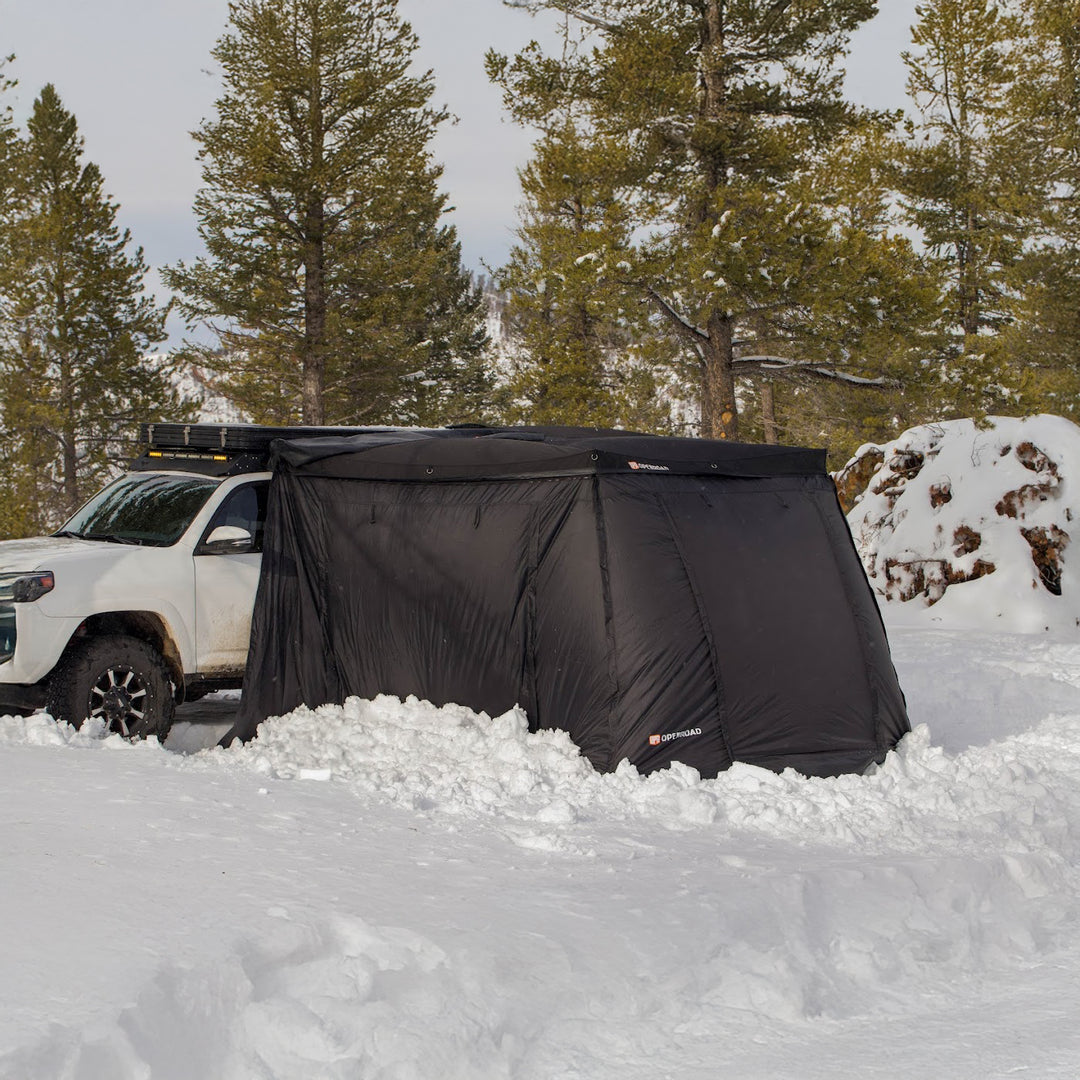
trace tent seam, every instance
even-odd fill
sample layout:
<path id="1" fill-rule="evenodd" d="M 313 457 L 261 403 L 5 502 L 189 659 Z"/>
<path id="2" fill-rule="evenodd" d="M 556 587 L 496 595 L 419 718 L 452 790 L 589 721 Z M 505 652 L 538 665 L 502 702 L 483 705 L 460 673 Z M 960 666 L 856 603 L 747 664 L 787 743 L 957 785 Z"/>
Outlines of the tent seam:
<path id="1" fill-rule="evenodd" d="M 707 643 L 716 691 L 717 713 L 717 724 L 720 738 L 730 766 L 735 760 L 725 723 L 726 710 L 726 696 L 720 672 L 719 659 L 711 624 L 706 615 L 700 591 L 686 559 L 673 516 L 664 496 L 657 493 L 656 498 L 668 523 L 673 544 L 691 591 L 704 637 Z"/>
<path id="2" fill-rule="evenodd" d="M 534 504 L 531 515 L 530 528 L 530 545 L 528 573 L 528 580 L 526 591 L 525 649 L 527 670 L 526 675 L 530 699 L 527 705 L 529 720 L 529 730 L 535 731 L 540 729 L 540 698 L 537 681 L 537 666 L 536 655 L 538 635 L 538 609 L 536 583 L 540 563 L 539 510 Z"/>
<path id="3" fill-rule="evenodd" d="M 877 751 L 887 750 L 887 741 L 883 736 L 880 696 L 871 676 L 872 664 L 872 648 L 867 631 L 866 619 L 855 600 L 846 575 L 840 563 L 835 543 L 835 531 L 830 530 L 828 518 L 816 498 L 807 494 L 821 523 L 826 536 L 830 541 L 828 547 L 845 596 L 858 631 L 857 636 L 862 662 L 862 669 L 871 704 L 871 718 Z M 853 549 L 854 545 L 845 521 L 844 528 Z M 835 496 L 835 488 L 830 481 Z"/>
<path id="4" fill-rule="evenodd" d="M 614 728 L 616 707 L 621 697 L 618 675 L 618 648 L 615 635 L 614 612 L 610 583 L 609 554 L 606 522 L 600 490 L 601 475 L 596 472 L 592 479 L 594 514 L 599 552 L 599 565 L 601 584 L 601 594 L 605 626 L 605 635 L 608 645 L 608 677 L 610 688 L 606 721 L 607 725 L 607 758 L 606 767 L 609 772 L 612 768 L 615 745 Z"/>

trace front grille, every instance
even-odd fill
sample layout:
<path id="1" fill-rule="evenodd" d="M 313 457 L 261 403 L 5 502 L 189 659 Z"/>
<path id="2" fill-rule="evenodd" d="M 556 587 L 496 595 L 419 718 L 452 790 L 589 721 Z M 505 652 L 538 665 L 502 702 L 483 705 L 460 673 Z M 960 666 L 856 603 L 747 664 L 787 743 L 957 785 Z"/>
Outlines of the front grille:
<path id="1" fill-rule="evenodd" d="M 24 575 L 21 573 L 0 573 L 0 604 L 10 604 L 13 600 L 13 584 L 16 580 Z"/>
<path id="2" fill-rule="evenodd" d="M 13 601 L 12 588 L 14 581 L 23 576 L 23 573 L 5 573 L 0 575 L 0 663 L 8 661 L 13 657 L 16 645 L 16 614 Z"/>
<path id="3" fill-rule="evenodd" d="M 0 664 L 9 660 L 14 656 L 16 642 L 16 615 L 14 605 L 9 601 L 0 603 Z"/>

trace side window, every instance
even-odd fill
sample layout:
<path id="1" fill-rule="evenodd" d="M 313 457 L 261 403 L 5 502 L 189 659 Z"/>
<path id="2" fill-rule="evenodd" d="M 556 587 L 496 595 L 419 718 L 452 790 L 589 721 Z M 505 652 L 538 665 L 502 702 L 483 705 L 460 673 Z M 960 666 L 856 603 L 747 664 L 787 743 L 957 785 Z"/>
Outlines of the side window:
<path id="1" fill-rule="evenodd" d="M 205 542 L 214 529 L 224 525 L 235 526 L 246 530 L 253 536 L 253 545 L 246 551 L 253 552 L 261 552 L 262 548 L 269 481 L 259 481 L 238 487 L 231 492 L 215 512 L 203 535 L 200 546 Z"/>

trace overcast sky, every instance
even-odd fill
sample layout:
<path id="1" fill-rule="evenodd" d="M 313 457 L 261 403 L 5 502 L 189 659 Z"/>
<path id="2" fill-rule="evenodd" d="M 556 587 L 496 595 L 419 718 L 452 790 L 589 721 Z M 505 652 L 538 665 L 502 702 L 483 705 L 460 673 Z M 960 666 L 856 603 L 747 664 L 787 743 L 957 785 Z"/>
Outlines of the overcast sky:
<path id="1" fill-rule="evenodd" d="M 85 141 L 87 158 L 101 166 L 108 191 L 121 205 L 121 217 L 153 267 L 196 255 L 200 250 L 190 209 L 200 177 L 190 133 L 209 112 L 220 87 L 209 73 L 211 47 L 227 25 L 227 0 L 0 0 L 0 54 L 17 54 L 8 72 L 20 80 L 14 99 L 21 120 L 43 84 L 53 82 L 66 106 L 75 114 Z M 528 158 L 530 136 L 502 119 L 499 91 L 484 78 L 483 55 L 489 46 L 511 53 L 552 25 L 504 7 L 500 0 L 400 0 L 400 10 L 413 24 L 421 43 L 420 61 L 435 70 L 438 103 L 445 103 L 460 121 L 441 132 L 434 151 L 445 167 L 444 190 L 449 194 L 467 266 L 477 271 L 504 261 L 512 238 L 518 200 L 516 169 Z M 904 104 L 904 71 L 898 55 L 907 44 L 916 0 L 879 0 L 880 14 L 857 34 L 847 66 L 849 94 L 858 102 L 879 106 Z"/>

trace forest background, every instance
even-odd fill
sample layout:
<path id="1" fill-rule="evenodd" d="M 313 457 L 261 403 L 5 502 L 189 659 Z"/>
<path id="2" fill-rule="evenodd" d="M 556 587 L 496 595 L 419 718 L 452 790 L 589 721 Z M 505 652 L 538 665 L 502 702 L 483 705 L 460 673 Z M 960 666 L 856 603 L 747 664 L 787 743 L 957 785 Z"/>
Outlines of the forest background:
<path id="1" fill-rule="evenodd" d="M 50 84 L 40 90 L 25 125 L 15 124 L 9 82 L 0 96 L 0 244 L 0 536 L 53 529 L 129 455 L 138 421 L 193 418 L 198 403 L 183 400 L 176 373 L 193 368 L 255 422 L 430 424 L 471 421 L 581 424 L 829 446 L 835 467 L 861 442 L 884 440 L 915 423 L 961 416 L 1073 412 L 1080 376 L 1080 211 L 1080 0 L 928 0 L 918 5 L 909 42 L 898 42 L 908 74 L 908 104 L 902 113 L 862 109 L 844 98 L 843 71 L 850 36 L 876 14 L 873 0 L 507 0 L 506 7 L 553 18 L 557 33 L 512 54 L 487 53 L 487 75 L 503 92 L 506 115 L 535 139 L 521 178 L 521 213 L 511 255 L 484 283 L 466 272 L 431 143 L 450 116 L 434 99 L 433 73 L 417 69 L 418 34 L 391 0 L 237 0 L 210 59 L 221 87 L 212 114 L 193 132 L 203 177 L 193 210 L 204 252 L 164 272 L 173 299 L 163 305 L 146 294 L 147 266 L 94 164 L 87 163 L 76 118 Z M 186 348 L 156 355 L 171 308 L 193 328 Z"/>

